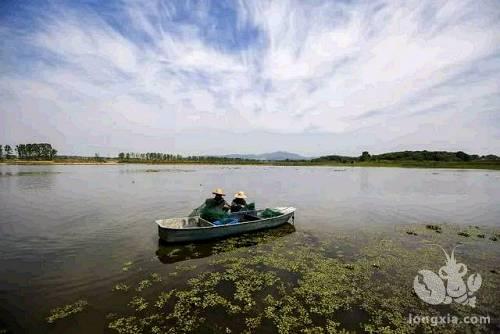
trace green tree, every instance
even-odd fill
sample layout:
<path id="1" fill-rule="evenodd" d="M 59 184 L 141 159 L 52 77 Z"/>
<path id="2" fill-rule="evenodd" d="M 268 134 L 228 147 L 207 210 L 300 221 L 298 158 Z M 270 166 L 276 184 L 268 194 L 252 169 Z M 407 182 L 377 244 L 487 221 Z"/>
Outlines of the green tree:
<path id="1" fill-rule="evenodd" d="M 13 154 L 12 149 L 10 145 L 6 145 L 5 148 L 5 155 L 6 159 L 11 159 L 13 158 Z"/>
<path id="2" fill-rule="evenodd" d="M 39 143 L 40 151 L 40 157 L 42 160 L 46 160 L 50 159 L 51 145 L 47 143 L 41 143 L 40 145 Z"/>
<path id="3" fill-rule="evenodd" d="M 4 146 L 0 145 L 0 160 L 3 159 L 3 147 Z"/>
<path id="4" fill-rule="evenodd" d="M 27 159 L 31 159 L 33 157 L 34 151 L 33 144 L 26 144 L 25 151 L 26 151 L 25 154 Z"/>
<path id="5" fill-rule="evenodd" d="M 362 161 L 366 161 L 370 160 L 371 156 L 368 151 L 366 151 L 362 152 L 362 155 L 361 155 L 359 160 Z"/>
<path id="6" fill-rule="evenodd" d="M 459 151 L 456 153 L 456 157 L 463 161 L 469 161 L 471 160 L 471 156 L 470 156 L 464 152 L 463 151 Z"/>
<path id="7" fill-rule="evenodd" d="M 25 159 L 27 158 L 26 145 L 24 144 L 19 144 L 21 145 L 17 145 L 16 151 L 17 149 L 19 159 Z"/>
<path id="8" fill-rule="evenodd" d="M 97 153 L 95 153 L 94 158 L 95 161 L 98 162 L 102 162 L 105 160 Z"/>
<path id="9" fill-rule="evenodd" d="M 57 150 L 55 149 L 51 149 L 50 159 L 52 160 L 56 157 L 57 153 Z"/>

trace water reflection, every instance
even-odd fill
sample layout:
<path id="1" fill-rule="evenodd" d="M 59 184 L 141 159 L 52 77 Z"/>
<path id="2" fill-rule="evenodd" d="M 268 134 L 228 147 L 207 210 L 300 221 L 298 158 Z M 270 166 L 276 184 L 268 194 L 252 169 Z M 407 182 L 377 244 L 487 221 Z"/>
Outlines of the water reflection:
<path id="1" fill-rule="evenodd" d="M 273 241 L 290 234 L 296 232 L 294 225 L 287 223 L 276 228 L 248 233 L 233 237 L 223 239 L 186 244 L 170 244 L 159 239 L 158 248 L 156 254 L 159 260 L 165 264 L 169 264 L 187 260 L 201 258 L 243 247 L 249 247 Z"/>
<path id="2" fill-rule="evenodd" d="M 24 174 L 18 173 L 18 176 L 24 176 L 16 178 L 16 185 L 18 189 L 27 190 L 48 190 L 52 188 L 56 180 L 56 175 L 59 173 L 52 173 L 26 173 Z"/>
<path id="3" fill-rule="evenodd" d="M 8 171 L 4 172 L 0 171 L 0 177 L 4 176 L 8 177 L 9 176 L 41 176 L 53 174 L 58 174 L 61 172 L 43 171 L 28 171 L 22 172 L 24 171 L 14 172 Z"/>
<path id="4" fill-rule="evenodd" d="M 119 170 L 120 175 L 121 174 L 140 173 L 157 173 L 161 172 L 174 173 L 188 173 L 195 172 L 195 170 L 184 169 L 178 168 L 167 168 L 161 167 L 163 168 L 151 168 L 143 169 L 145 168 L 135 169 L 125 169 Z"/>
<path id="5" fill-rule="evenodd" d="M 55 176 L 61 173 L 60 172 L 49 170 L 44 170 L 40 171 L 34 170 L 14 170 L 9 168 L 5 170 L 0 170 L 0 181 L 2 181 L 2 186 L 14 187 L 14 189 L 32 190 L 33 189 L 50 189 L 55 181 Z"/>

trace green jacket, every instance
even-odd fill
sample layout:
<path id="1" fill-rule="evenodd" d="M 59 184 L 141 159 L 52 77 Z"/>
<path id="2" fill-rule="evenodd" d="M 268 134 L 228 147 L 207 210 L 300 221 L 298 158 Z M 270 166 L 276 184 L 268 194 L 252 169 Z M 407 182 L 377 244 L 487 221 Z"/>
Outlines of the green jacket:
<path id="1" fill-rule="evenodd" d="M 219 198 L 210 198 L 205 201 L 205 204 L 201 211 L 201 217 L 206 220 L 211 222 L 227 217 L 228 214 L 226 212 L 229 207 L 226 201 L 222 198 L 218 199 Z"/>
<path id="2" fill-rule="evenodd" d="M 205 208 L 210 209 L 219 209 L 225 211 L 227 211 L 229 205 L 228 204 L 223 198 L 217 199 L 219 198 L 210 198 L 205 200 Z"/>

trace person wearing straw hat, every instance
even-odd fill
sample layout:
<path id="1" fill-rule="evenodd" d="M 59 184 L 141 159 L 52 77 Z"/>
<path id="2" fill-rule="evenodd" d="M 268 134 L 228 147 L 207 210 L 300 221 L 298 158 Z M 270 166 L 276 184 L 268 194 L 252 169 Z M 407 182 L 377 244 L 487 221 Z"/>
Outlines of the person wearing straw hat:
<path id="1" fill-rule="evenodd" d="M 247 204 L 246 200 L 247 198 L 246 194 L 242 191 L 240 191 L 236 193 L 233 200 L 231 204 L 231 212 L 238 212 L 246 208 Z"/>
<path id="2" fill-rule="evenodd" d="M 215 196 L 212 198 L 210 198 L 205 201 L 205 208 L 210 209 L 216 209 L 224 211 L 228 211 L 230 207 L 228 203 L 224 200 L 223 196 L 225 196 L 223 189 L 219 188 L 217 188 L 211 193 Z"/>

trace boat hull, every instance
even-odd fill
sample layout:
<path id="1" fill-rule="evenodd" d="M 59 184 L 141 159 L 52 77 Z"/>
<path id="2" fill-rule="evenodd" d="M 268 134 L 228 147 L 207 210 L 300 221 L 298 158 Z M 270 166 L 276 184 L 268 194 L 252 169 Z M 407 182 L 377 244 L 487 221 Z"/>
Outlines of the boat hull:
<path id="1" fill-rule="evenodd" d="M 177 243 L 199 241 L 221 238 L 261 230 L 276 227 L 284 224 L 294 217 L 295 208 L 287 208 L 288 210 L 282 215 L 275 217 L 227 225 L 207 226 L 183 228 L 173 228 L 162 226 L 161 221 L 157 221 L 159 237 L 164 241 L 170 243 Z"/>

